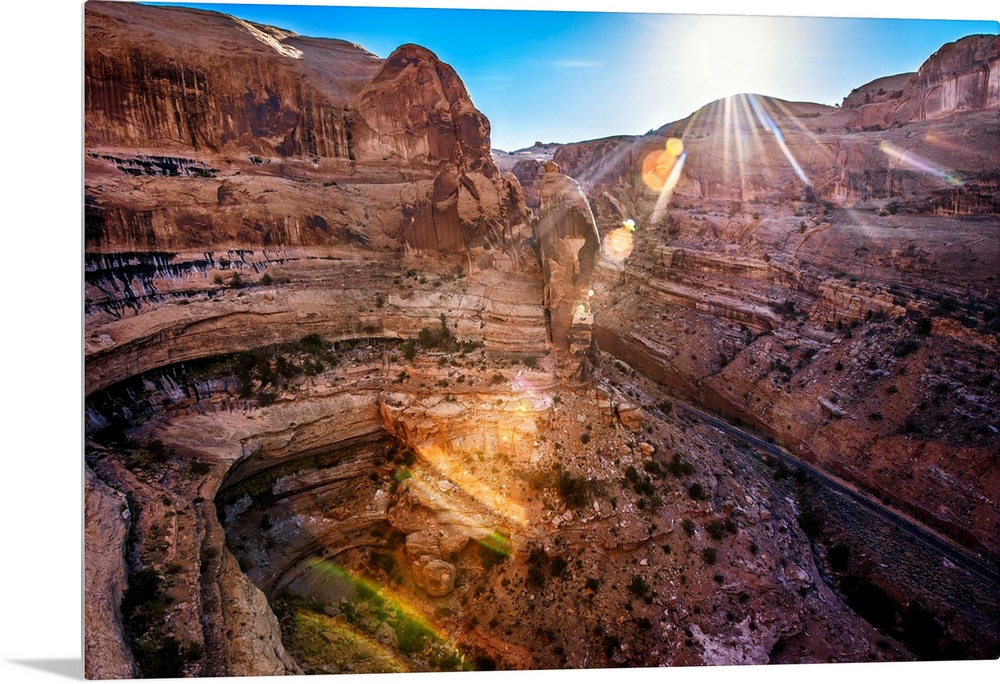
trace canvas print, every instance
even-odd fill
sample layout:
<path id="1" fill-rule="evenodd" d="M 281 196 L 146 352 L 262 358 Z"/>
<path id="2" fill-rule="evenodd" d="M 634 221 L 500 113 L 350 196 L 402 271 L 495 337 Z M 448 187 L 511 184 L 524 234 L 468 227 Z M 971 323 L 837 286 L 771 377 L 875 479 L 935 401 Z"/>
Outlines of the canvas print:
<path id="1" fill-rule="evenodd" d="M 261 5 L 201 5 L 88 2 L 84 9 L 84 307 L 85 668 L 94 679 L 997 659 L 1000 654 L 1000 267 L 1000 41 L 997 22 Z"/>

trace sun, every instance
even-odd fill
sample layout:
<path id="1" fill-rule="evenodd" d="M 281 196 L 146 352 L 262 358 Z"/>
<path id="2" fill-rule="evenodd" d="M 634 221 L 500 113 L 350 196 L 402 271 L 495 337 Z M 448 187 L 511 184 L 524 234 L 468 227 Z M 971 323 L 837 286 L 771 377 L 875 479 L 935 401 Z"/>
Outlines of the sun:
<path id="1" fill-rule="evenodd" d="M 809 49 L 809 32 L 789 18 L 752 16 L 719 16 L 703 15 L 677 17 L 661 35 L 662 42 L 658 47 L 655 58 L 672 86 L 672 95 L 692 102 L 705 103 L 738 93 L 754 93 L 779 96 L 797 81 L 798 62 Z"/>

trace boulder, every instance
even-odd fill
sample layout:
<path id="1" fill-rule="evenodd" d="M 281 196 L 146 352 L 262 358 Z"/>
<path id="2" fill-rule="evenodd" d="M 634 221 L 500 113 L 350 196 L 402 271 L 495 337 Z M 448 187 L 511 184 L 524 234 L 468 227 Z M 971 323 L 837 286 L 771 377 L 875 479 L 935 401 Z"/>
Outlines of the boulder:
<path id="1" fill-rule="evenodd" d="M 412 565 L 414 578 L 417 584 L 432 596 L 439 597 L 447 595 L 454 589 L 458 572 L 456 566 L 440 559 L 428 555 L 419 557 Z"/>

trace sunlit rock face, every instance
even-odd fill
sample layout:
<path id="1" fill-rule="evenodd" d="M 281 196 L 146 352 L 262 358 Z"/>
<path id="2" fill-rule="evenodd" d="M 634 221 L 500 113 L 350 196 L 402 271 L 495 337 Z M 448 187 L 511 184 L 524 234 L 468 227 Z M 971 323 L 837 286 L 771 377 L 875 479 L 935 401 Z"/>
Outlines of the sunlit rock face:
<path id="1" fill-rule="evenodd" d="M 995 36 L 971 36 L 943 46 L 922 65 L 918 72 L 881 78 L 858 88 L 845 98 L 842 107 L 861 119 L 854 119 L 861 126 L 889 126 L 941 118 L 953 113 L 995 108 L 1000 106 L 1000 44 Z"/>
<path id="2" fill-rule="evenodd" d="M 432 162 L 442 159 L 454 160 L 463 171 L 480 172 L 491 177 L 498 173 L 490 155 L 489 140 L 490 130 L 487 118 L 473 106 L 462 81 L 451 67 L 441 62 L 428 49 L 414 45 L 403 45 L 395 50 L 383 63 L 380 70 L 353 100 L 352 105 L 355 120 L 353 138 L 358 156 L 367 159 L 397 157 L 405 162 L 414 161 Z"/>
<path id="3" fill-rule="evenodd" d="M 995 36 L 982 35 L 970 37 L 944 46 L 929 58 L 903 90 L 900 103 L 892 114 L 892 122 L 897 124 L 921 120 L 938 119 L 955 112 L 1000 108 L 1000 40 Z"/>
<path id="4" fill-rule="evenodd" d="M 545 281 L 545 303 L 549 317 L 551 340 L 558 353 L 568 357 L 566 375 L 585 378 L 587 374 L 586 357 L 591 347 L 590 331 L 593 323 L 590 307 L 591 276 L 600 254 L 600 238 L 586 197 L 576 181 L 558 172 L 558 165 L 548 162 L 539 189 L 539 217 L 537 231 Z"/>

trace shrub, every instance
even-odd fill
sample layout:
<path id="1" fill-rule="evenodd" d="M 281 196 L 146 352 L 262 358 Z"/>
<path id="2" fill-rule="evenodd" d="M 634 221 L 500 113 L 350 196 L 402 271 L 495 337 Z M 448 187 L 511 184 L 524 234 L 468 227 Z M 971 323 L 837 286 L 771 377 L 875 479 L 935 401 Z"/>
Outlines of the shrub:
<path id="1" fill-rule="evenodd" d="M 194 476 L 203 476 L 208 474 L 211 470 L 211 465 L 207 463 L 198 460 L 194 460 L 188 464 L 188 472 Z"/>
<path id="2" fill-rule="evenodd" d="M 682 522 L 682 527 L 685 533 L 689 537 L 693 537 L 695 530 L 695 525 L 693 521 L 689 519 L 684 519 Z"/>
<path id="3" fill-rule="evenodd" d="M 704 526 L 705 528 L 711 538 L 717 541 L 721 540 L 724 535 L 724 527 L 721 521 L 717 520 L 713 520 Z"/>
<path id="4" fill-rule="evenodd" d="M 441 341 L 440 332 L 426 328 L 422 328 L 418 334 L 418 340 L 421 346 L 425 348 L 434 348 L 438 347 Z"/>
<path id="5" fill-rule="evenodd" d="M 813 538 L 817 537 L 822 531 L 822 524 L 818 517 L 810 510 L 804 510 L 798 517 L 798 524 L 808 537 Z"/>
<path id="6" fill-rule="evenodd" d="M 636 493 L 641 495 L 652 496 L 655 492 L 655 488 L 650 478 L 646 476 L 643 480 L 636 482 L 633 488 Z"/>
<path id="7" fill-rule="evenodd" d="M 273 280 L 269 274 L 265 273 L 260 280 L 260 284 L 264 286 L 268 286 L 272 284 Z"/>
<path id="8" fill-rule="evenodd" d="M 560 470 L 557 481 L 557 490 L 559 494 L 567 504 L 572 508 L 579 508 L 584 506 L 589 503 L 591 492 L 591 486 L 588 480 L 582 476 L 572 476 L 565 472 Z"/>
<path id="9" fill-rule="evenodd" d="M 898 358 L 904 357 L 917 350 L 920 346 L 920 341 L 915 338 L 908 338 L 895 343 L 893 350 L 893 355 Z"/>
<path id="10" fill-rule="evenodd" d="M 528 565 L 528 584 L 537 587 L 543 587 L 546 581 L 546 576 L 542 568 L 547 561 L 547 557 L 543 550 L 536 547 L 529 552 Z"/>
<path id="11" fill-rule="evenodd" d="M 650 592 L 650 588 L 643 578 L 636 574 L 632 579 L 628 588 L 629 592 L 637 596 L 642 597 L 646 595 Z"/>
<path id="12" fill-rule="evenodd" d="M 707 547 L 702 550 L 701 555 L 704 562 L 708 565 L 712 565 L 716 562 L 717 558 L 717 550 L 713 547 Z"/>
<path id="13" fill-rule="evenodd" d="M 688 492 L 690 497 L 695 500 L 702 500 L 705 498 L 705 494 L 703 486 L 699 483 L 695 482 L 688 488 Z"/>

